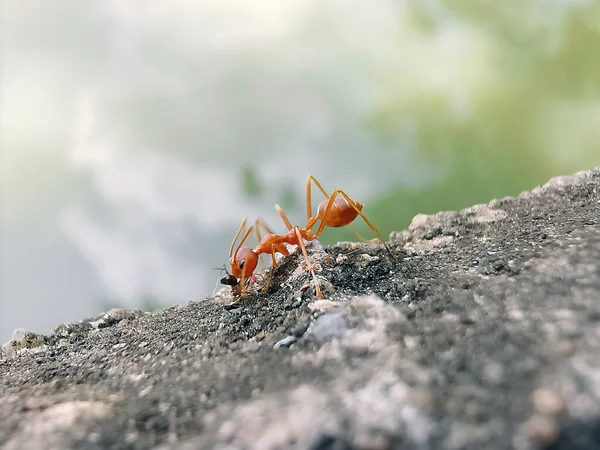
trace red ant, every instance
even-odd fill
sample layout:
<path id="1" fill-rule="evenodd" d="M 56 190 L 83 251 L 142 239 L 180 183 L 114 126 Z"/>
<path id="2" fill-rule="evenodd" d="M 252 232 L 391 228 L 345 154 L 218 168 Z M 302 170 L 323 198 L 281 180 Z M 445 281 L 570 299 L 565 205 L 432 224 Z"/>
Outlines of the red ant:
<path id="1" fill-rule="evenodd" d="M 288 229 L 288 233 L 283 235 L 275 235 L 270 228 L 259 219 L 245 233 L 235 252 L 233 251 L 235 243 L 244 232 L 247 221 L 247 216 L 243 221 L 231 245 L 230 252 L 231 275 L 222 279 L 220 283 L 230 285 L 235 295 L 245 299 L 247 295 L 245 288 L 246 280 L 252 276 L 259 262 L 259 257 L 263 254 L 270 254 L 272 261 L 271 275 L 268 284 L 263 288 L 263 292 L 267 292 L 273 281 L 273 277 L 276 266 L 276 252 L 288 257 L 289 252 L 285 244 L 299 246 L 304 256 L 307 266 L 314 280 L 317 298 L 324 298 L 314 271 L 316 267 L 310 262 L 304 241 L 312 241 L 318 239 L 326 227 L 338 228 L 350 225 L 359 215 L 377 236 L 391 256 L 394 257 L 379 232 L 366 217 L 362 212 L 363 204 L 350 198 L 343 190 L 337 189 L 330 197 L 318 181 L 312 175 L 307 178 L 306 188 L 308 221 L 306 227 L 293 226 L 279 205 L 274 206 Z M 312 215 L 312 182 L 316 185 L 326 199 L 318 205 L 316 217 Z M 242 246 L 251 233 L 255 229 L 260 242 L 255 249 Z M 261 239 L 259 230 L 261 226 L 269 233 Z M 315 234 L 312 230 L 319 220 L 321 224 Z M 360 240 L 366 240 L 352 228 Z"/>

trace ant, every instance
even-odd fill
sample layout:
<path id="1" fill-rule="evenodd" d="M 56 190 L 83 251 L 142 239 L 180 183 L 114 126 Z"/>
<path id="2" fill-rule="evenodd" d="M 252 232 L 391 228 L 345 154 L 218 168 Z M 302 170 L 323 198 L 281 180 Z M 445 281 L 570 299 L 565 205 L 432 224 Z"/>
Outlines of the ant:
<path id="1" fill-rule="evenodd" d="M 279 205 L 274 206 L 288 229 L 288 233 L 281 235 L 274 234 L 270 228 L 259 219 L 244 233 L 247 221 L 245 217 L 230 247 L 230 261 L 232 273 L 222 279 L 220 283 L 230 285 L 235 294 L 244 299 L 247 295 L 245 287 L 246 280 L 253 275 L 262 254 L 271 254 L 272 265 L 269 283 L 262 289 L 265 293 L 272 284 L 275 269 L 277 265 L 275 256 L 277 252 L 285 256 L 289 255 L 286 244 L 299 246 L 303 253 L 307 268 L 311 272 L 315 285 L 317 298 L 324 298 L 314 271 L 316 267 L 310 262 L 304 241 L 313 241 L 319 238 L 326 227 L 339 228 L 349 225 L 361 241 L 367 241 L 350 225 L 359 215 L 377 236 L 391 256 L 396 259 L 378 231 L 362 212 L 363 204 L 350 198 L 343 190 L 337 189 L 330 197 L 318 181 L 311 174 L 307 180 L 306 189 L 308 222 L 304 228 L 293 226 Z M 319 189 L 326 199 L 318 205 L 316 217 L 312 215 L 312 183 Z M 242 246 L 250 235 L 255 228 L 259 241 L 258 246 L 254 249 Z M 259 230 L 261 226 L 269 233 L 261 239 Z M 235 243 L 242 234 L 244 235 L 234 254 Z M 312 230 L 320 220 L 320 226 L 315 234 Z"/>
<path id="2" fill-rule="evenodd" d="M 224 285 L 230 286 L 235 297 L 245 297 L 246 278 L 237 276 L 239 278 L 228 272 L 225 263 L 221 268 L 217 268 L 214 270 L 220 270 L 221 273 L 225 272 L 225 277 L 221 278 L 219 282 Z M 249 236 L 254 228 L 259 242 L 262 240 L 260 229 L 261 227 L 270 234 L 275 234 L 260 218 L 255 221 L 255 223 L 244 236 L 243 243 Z M 246 216 L 234 240 L 230 249 L 230 260 L 232 260 L 233 248 L 235 243 L 245 227 L 247 220 Z M 255 281 L 256 274 L 250 274 L 250 281 Z M 216 286 L 213 294 L 216 292 Z"/>

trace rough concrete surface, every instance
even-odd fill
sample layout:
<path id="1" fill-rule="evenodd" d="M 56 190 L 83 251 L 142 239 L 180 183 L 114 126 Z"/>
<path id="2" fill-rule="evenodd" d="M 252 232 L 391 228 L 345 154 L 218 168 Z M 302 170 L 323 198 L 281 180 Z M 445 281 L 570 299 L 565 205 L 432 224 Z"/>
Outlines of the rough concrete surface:
<path id="1" fill-rule="evenodd" d="M 377 244 L 340 244 L 323 248 L 315 241 L 309 249 L 328 299 L 317 300 L 302 258 L 296 252 L 282 260 L 271 291 L 228 306 L 228 287 L 213 297 L 150 313 L 115 310 L 81 323 L 60 325 L 49 337 L 19 331 L 0 355 L 0 449 L 16 449 L 371 449 L 600 449 L 600 172 L 599 168 L 567 177 L 556 178 L 531 192 L 463 210 L 415 217 L 408 230 L 391 234 L 390 244 L 399 261 L 395 261 Z"/>

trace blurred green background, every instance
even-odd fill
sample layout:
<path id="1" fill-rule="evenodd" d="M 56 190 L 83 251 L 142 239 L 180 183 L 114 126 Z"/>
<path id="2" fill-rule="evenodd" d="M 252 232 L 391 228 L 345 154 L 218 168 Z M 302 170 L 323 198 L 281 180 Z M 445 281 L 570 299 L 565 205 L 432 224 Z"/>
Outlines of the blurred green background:
<path id="1" fill-rule="evenodd" d="M 364 126 L 379 140 L 394 151 L 405 151 L 409 148 L 429 167 L 441 175 L 437 181 L 423 188 L 398 187 L 370 201 L 364 210 L 386 238 L 392 231 L 405 228 L 417 213 L 433 214 L 442 210 L 457 210 L 505 196 L 513 196 L 546 182 L 551 177 L 591 168 L 600 164 L 600 2 L 488 1 L 447 1 L 434 2 L 397 2 L 398 8 L 403 7 L 403 36 L 410 36 L 410 41 L 401 43 L 396 35 L 398 52 L 374 84 L 381 105 L 374 113 L 364 118 Z M 459 36 L 449 36 L 448 47 L 457 47 L 443 55 L 431 45 L 445 28 L 458 30 Z M 325 243 L 356 239 L 350 230 L 327 230 L 321 241 Z M 250 167 L 245 172 L 247 196 L 259 196 L 261 191 Z M 294 206 L 305 199 L 287 195 L 280 200 L 283 205 Z M 368 234 L 365 224 L 358 228 Z"/>
<path id="2" fill-rule="evenodd" d="M 59 323 L 98 313 L 109 306 L 149 308 L 203 298 L 211 292 L 232 240 L 243 215 L 264 217 L 275 230 L 284 230 L 272 206 L 279 202 L 294 222 L 303 224 L 305 217 L 304 181 L 313 173 L 329 192 L 340 187 L 365 204 L 365 212 L 386 239 L 391 231 L 406 228 L 415 214 L 459 209 L 528 190 L 553 177 L 600 165 L 600 2 L 535 0 L 481 1 L 340 0 L 295 2 L 226 0 L 216 3 L 148 2 L 142 10 L 136 1 L 4 0 L 1 8 L 0 125 L 2 152 L 2 233 L 0 237 L 0 339 L 5 341 L 15 327 L 47 332 Z M 320 241 L 357 240 L 349 229 L 327 230 Z M 373 235 L 363 223 L 357 229 L 368 238 Z"/>

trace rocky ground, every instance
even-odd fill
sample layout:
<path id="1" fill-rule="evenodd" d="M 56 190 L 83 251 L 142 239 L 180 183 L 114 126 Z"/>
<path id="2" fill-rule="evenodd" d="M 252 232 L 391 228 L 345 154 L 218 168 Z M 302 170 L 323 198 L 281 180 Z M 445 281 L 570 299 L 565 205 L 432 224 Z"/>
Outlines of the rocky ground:
<path id="1" fill-rule="evenodd" d="M 212 297 L 152 313 L 116 310 L 77 324 L 60 325 L 50 337 L 19 332 L 0 355 L 0 449 L 48 449 L 373 449 L 600 449 L 600 168 L 560 179 L 515 198 L 507 198 L 461 211 L 416 217 L 408 230 L 391 234 L 390 245 L 398 260 L 394 260 L 377 244 L 343 244 L 322 248 L 316 241 L 310 248 L 311 258 L 320 264 L 319 276 L 328 299 L 316 300 L 302 258 L 295 254 L 283 259 L 271 291 L 230 306 L 227 289 Z"/>

